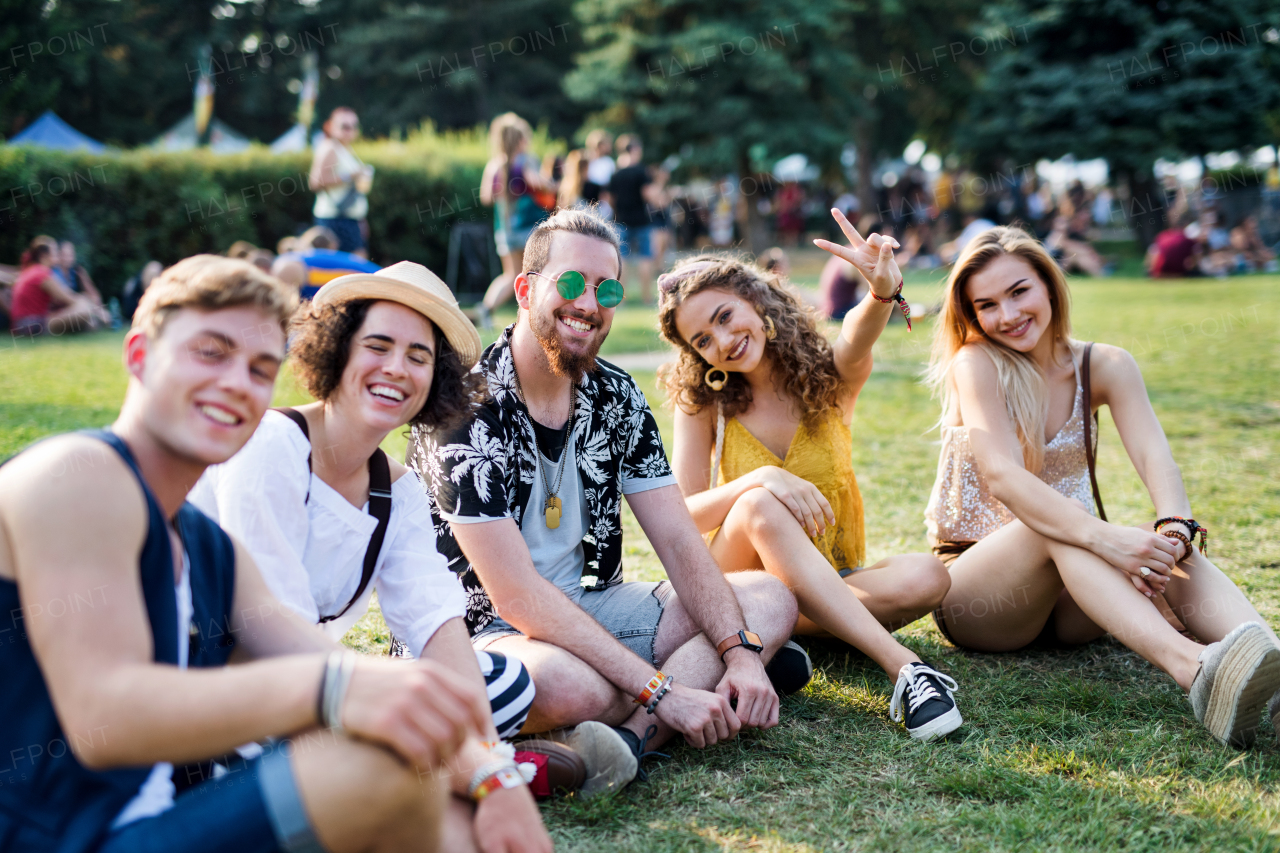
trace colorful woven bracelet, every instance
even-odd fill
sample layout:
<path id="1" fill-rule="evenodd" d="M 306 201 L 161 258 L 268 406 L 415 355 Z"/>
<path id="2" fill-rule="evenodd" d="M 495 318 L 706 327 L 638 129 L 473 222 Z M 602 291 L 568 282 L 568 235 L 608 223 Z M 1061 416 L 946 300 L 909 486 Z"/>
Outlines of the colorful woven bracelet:
<path id="1" fill-rule="evenodd" d="M 500 788 L 516 788 L 526 784 L 518 769 L 513 765 L 507 765 L 485 777 L 471 790 L 471 797 L 477 803 Z"/>
<path id="2" fill-rule="evenodd" d="M 662 699 L 669 691 L 673 683 L 673 678 L 670 676 L 666 676 L 662 684 L 653 697 L 645 706 L 646 713 L 650 715 L 654 714 L 659 703 Z"/>
<path id="3" fill-rule="evenodd" d="M 1207 528 L 1201 525 L 1193 518 L 1185 518 L 1172 516 L 1163 518 L 1157 520 L 1154 527 L 1156 532 L 1161 532 L 1161 528 L 1169 524 L 1180 523 L 1188 529 L 1193 539 L 1198 534 L 1200 538 L 1199 547 L 1202 554 L 1207 554 Z"/>
<path id="4" fill-rule="evenodd" d="M 658 670 L 649 681 L 634 702 L 639 705 L 646 706 L 654 694 L 663 684 L 667 676 Z"/>
<path id="5" fill-rule="evenodd" d="M 912 331 L 910 309 L 908 303 L 902 295 L 902 291 L 905 281 L 901 278 L 895 292 L 889 297 L 885 298 L 878 296 L 873 290 L 869 293 L 875 300 L 882 303 L 889 304 L 896 302 L 901 310 L 909 332 Z"/>

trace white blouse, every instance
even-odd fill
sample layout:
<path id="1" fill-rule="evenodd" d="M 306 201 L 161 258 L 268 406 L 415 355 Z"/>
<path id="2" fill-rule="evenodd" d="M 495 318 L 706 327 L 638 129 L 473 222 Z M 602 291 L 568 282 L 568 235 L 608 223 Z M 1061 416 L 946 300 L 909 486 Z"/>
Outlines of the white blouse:
<path id="1" fill-rule="evenodd" d="M 314 624 L 324 615 L 336 614 L 348 603 L 359 585 L 366 549 L 378 522 L 364 508 L 358 509 L 307 468 L 311 445 L 298 427 L 283 414 L 268 410 L 248 443 L 226 463 L 208 467 L 188 499 L 247 547 L 272 593 L 284 604 Z M 409 471 L 392 484 L 392 511 L 374 574 L 364 593 L 343 616 L 320 626 L 337 641 L 367 612 L 372 591 L 376 588 L 385 620 L 392 631 L 416 657 L 443 622 L 465 614 L 465 594 L 438 548 L 427 495 L 416 473 Z"/>

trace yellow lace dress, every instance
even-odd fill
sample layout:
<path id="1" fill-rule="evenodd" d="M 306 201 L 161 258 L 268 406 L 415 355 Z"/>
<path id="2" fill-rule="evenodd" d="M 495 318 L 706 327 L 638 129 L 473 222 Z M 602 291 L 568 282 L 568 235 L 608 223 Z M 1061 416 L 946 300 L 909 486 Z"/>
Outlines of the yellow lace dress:
<path id="1" fill-rule="evenodd" d="M 812 428 L 801 422 L 784 459 L 780 459 L 766 447 L 735 418 L 726 421 L 718 481 L 724 484 L 763 466 L 774 465 L 814 484 L 831 505 L 837 522 L 813 540 L 814 544 L 836 570 L 861 568 L 865 562 L 864 506 L 852 465 L 852 441 L 849 428 L 843 424 L 839 410 L 832 407 Z M 719 528 L 707 534 L 706 540 L 709 544 L 718 532 Z"/>

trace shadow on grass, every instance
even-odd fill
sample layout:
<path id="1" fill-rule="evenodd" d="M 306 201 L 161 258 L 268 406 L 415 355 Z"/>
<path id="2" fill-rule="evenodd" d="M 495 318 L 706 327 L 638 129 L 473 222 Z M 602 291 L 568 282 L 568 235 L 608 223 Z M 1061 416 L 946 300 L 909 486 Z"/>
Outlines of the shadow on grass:
<path id="1" fill-rule="evenodd" d="M 816 678 L 804 692 L 784 700 L 780 726 L 769 732 L 745 732 L 737 740 L 704 751 L 673 744 L 671 759 L 650 764 L 650 778 L 615 797 L 584 803 L 568 798 L 544 807 L 559 844 L 577 850 L 1077 850 L 1081 849 L 1166 850 L 1279 849 L 1275 818 L 1280 802 L 1280 758 L 1268 725 L 1259 748 L 1244 754 L 1218 745 L 1203 733 L 1174 682 L 1109 639 L 1071 650 L 1041 650 L 1004 655 L 978 655 L 956 650 L 929 632 L 902 637 L 924 659 L 956 677 L 966 725 L 947 741 L 918 744 L 887 717 L 892 684 L 870 659 L 839 641 L 807 639 Z"/>

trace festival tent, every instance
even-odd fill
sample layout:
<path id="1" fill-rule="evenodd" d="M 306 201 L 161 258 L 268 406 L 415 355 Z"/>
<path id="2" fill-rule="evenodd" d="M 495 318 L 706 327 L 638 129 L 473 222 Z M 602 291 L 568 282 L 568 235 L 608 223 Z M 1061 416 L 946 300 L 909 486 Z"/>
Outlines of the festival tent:
<path id="1" fill-rule="evenodd" d="M 306 129 L 302 124 L 295 124 L 291 129 L 271 143 L 270 148 L 271 153 L 289 153 L 303 151 L 309 147 L 314 148 L 318 146 L 319 142 L 324 136 L 323 130 L 317 130 L 312 133 L 308 141 Z"/>
<path id="2" fill-rule="evenodd" d="M 71 127 L 51 110 L 47 110 L 38 119 L 9 141 L 10 145 L 25 145 L 60 150 L 85 150 L 91 153 L 102 153 L 106 146 Z"/>
<path id="3" fill-rule="evenodd" d="M 194 114 L 189 114 L 152 143 L 152 147 L 164 151 L 182 151 L 194 149 L 199 145 Z M 219 154 L 232 154 L 247 150 L 253 142 L 249 139 L 228 126 L 215 117 L 210 120 L 209 150 Z"/>

